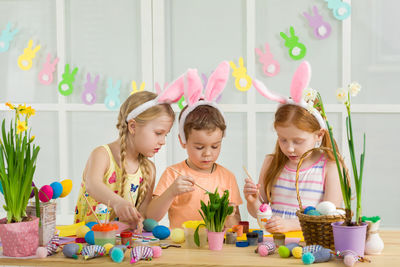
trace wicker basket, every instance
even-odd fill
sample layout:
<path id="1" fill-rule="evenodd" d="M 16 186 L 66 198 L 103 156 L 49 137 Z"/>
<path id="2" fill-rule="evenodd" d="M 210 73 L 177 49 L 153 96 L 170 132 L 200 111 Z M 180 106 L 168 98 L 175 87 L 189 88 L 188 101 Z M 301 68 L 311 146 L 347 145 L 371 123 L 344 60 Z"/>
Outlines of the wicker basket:
<path id="1" fill-rule="evenodd" d="M 297 198 L 299 205 L 300 210 L 296 212 L 302 229 L 304 238 L 307 245 L 317 244 L 330 249 L 334 250 L 334 244 L 333 233 L 331 223 L 345 220 L 345 215 L 318 215 L 320 216 L 307 215 L 303 213 L 304 211 L 300 197 L 298 184 L 300 168 L 303 161 L 307 156 L 314 152 L 318 150 L 328 152 L 328 151 L 333 153 L 332 149 L 325 147 L 321 147 L 315 148 L 309 150 L 302 155 L 299 162 L 297 166 L 296 177 L 296 188 Z M 338 153 L 338 158 L 348 175 L 348 170 L 345 165 L 342 157 Z"/>

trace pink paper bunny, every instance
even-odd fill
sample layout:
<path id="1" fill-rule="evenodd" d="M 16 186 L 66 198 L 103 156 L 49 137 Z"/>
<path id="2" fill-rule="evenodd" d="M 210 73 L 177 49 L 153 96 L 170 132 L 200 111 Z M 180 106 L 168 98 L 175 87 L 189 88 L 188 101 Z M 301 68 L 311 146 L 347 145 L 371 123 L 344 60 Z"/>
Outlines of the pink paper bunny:
<path id="1" fill-rule="evenodd" d="M 84 86 L 85 86 L 85 90 L 83 92 L 81 96 L 83 103 L 90 105 L 94 104 L 96 101 L 96 91 L 98 84 L 99 79 L 99 75 L 96 75 L 94 82 L 91 82 L 91 76 L 89 72 L 87 75 L 87 81 Z"/>
<path id="2" fill-rule="evenodd" d="M 253 85 L 260 94 L 269 99 L 282 104 L 291 104 L 298 105 L 308 110 L 315 116 L 319 123 L 322 128 L 326 128 L 325 123 L 320 113 L 314 108 L 310 109 L 310 108 L 303 99 L 303 90 L 307 88 L 309 84 L 311 76 L 311 66 L 307 61 L 303 61 L 297 69 L 292 79 L 290 90 L 290 97 L 285 97 L 271 91 L 260 81 L 256 79 L 252 80 Z"/>
<path id="3" fill-rule="evenodd" d="M 255 48 L 255 52 L 259 55 L 259 62 L 263 64 L 263 70 L 264 74 L 271 77 L 277 75 L 275 74 L 279 73 L 280 67 L 279 63 L 275 60 L 274 61 L 273 56 L 270 52 L 269 46 L 268 43 L 265 43 L 265 53 L 263 54 L 261 50 L 259 48 Z"/>
<path id="4" fill-rule="evenodd" d="M 203 96 L 203 85 L 201 79 L 198 74 L 197 69 L 189 69 L 186 73 L 186 85 L 184 89 L 184 94 L 188 107 L 182 114 L 179 124 L 179 130 L 182 143 L 186 144 L 186 139 L 184 133 L 184 123 L 188 114 L 192 111 L 197 107 L 201 105 L 208 105 L 212 106 L 216 108 L 222 112 L 217 106 L 216 101 L 223 91 L 229 78 L 230 66 L 227 61 L 222 61 L 215 70 L 210 76 L 205 87 L 205 92 Z"/>
<path id="5" fill-rule="evenodd" d="M 49 85 L 52 83 L 53 79 L 53 73 L 55 70 L 55 68 L 59 60 L 59 59 L 57 56 L 51 64 L 50 60 L 51 62 L 51 54 L 50 52 L 47 56 L 46 62 L 45 63 L 41 71 L 40 71 L 38 76 L 39 82 L 45 85 Z"/>

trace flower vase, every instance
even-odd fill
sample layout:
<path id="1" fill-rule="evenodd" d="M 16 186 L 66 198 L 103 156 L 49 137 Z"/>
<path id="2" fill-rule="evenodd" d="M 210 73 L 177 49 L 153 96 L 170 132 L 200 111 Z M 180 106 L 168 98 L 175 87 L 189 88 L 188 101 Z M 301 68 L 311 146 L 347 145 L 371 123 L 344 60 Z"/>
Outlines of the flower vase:
<path id="1" fill-rule="evenodd" d="M 381 254 L 381 253 L 384 248 L 384 243 L 380 236 L 379 235 L 378 231 L 380 224 L 381 219 L 380 221 L 379 219 L 378 221 L 374 223 L 375 222 L 368 221 L 368 227 L 367 238 L 365 246 L 365 254 L 372 255 L 377 255 Z"/>
<path id="2" fill-rule="evenodd" d="M 367 223 L 362 223 L 358 226 L 342 226 L 343 222 L 335 222 L 331 224 L 332 226 L 334 240 L 335 250 L 340 251 L 350 250 L 354 252 L 359 256 L 363 257 L 364 255 L 366 235 Z"/>
<path id="3" fill-rule="evenodd" d="M 207 235 L 208 239 L 209 247 L 210 250 L 222 250 L 224 239 L 224 232 L 211 232 L 207 231 Z"/>
<path id="4" fill-rule="evenodd" d="M 56 229 L 56 202 L 45 202 L 47 203 L 40 202 L 40 218 L 41 224 L 39 227 L 39 245 L 42 246 L 47 246 L 47 245 L 53 237 L 55 233 Z M 29 203 L 26 209 L 27 216 L 36 216 L 36 207 L 34 203 Z"/>
<path id="5" fill-rule="evenodd" d="M 32 219 L 29 221 L 14 223 L 7 223 L 7 218 L 0 219 L 0 237 L 2 242 L 3 250 L 3 255 L 13 257 L 23 257 L 35 255 L 37 249 L 39 245 L 39 219 L 35 217 L 29 217 Z"/>

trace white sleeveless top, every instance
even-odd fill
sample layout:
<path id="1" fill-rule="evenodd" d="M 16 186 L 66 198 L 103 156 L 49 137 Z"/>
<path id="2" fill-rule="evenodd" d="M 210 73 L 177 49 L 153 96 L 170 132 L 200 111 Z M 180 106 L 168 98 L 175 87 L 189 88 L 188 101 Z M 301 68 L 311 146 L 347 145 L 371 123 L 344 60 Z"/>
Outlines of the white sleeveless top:
<path id="1" fill-rule="evenodd" d="M 271 207 L 274 215 L 288 219 L 297 218 L 296 212 L 299 208 L 296 191 L 296 169 L 287 168 L 286 164 L 272 189 L 271 196 Z M 299 187 L 300 197 L 303 208 L 310 206 L 315 206 L 323 200 L 324 193 L 325 171 L 327 160 L 323 154 L 319 159 L 319 160 L 306 169 L 301 169 L 299 176 Z"/>

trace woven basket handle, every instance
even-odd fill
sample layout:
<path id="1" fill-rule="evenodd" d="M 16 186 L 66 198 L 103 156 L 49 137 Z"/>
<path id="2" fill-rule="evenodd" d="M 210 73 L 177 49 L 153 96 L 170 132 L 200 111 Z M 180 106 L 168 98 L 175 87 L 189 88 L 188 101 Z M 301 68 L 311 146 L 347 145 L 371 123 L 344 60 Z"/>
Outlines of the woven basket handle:
<path id="1" fill-rule="evenodd" d="M 319 147 L 317 148 L 313 148 L 305 152 L 301 157 L 298 164 L 297 163 L 296 178 L 296 184 L 295 182 L 296 188 L 297 198 L 299 205 L 300 210 L 303 210 L 302 203 L 300 197 L 298 182 L 299 178 L 300 169 L 303 162 L 305 158 L 315 151 L 319 150 L 320 151 L 331 152 L 332 154 L 334 153 L 332 149 L 327 147 Z M 337 155 L 340 163 L 344 169 L 345 171 L 348 184 L 350 185 L 349 174 L 348 170 L 345 164 L 343 157 L 337 152 Z"/>

